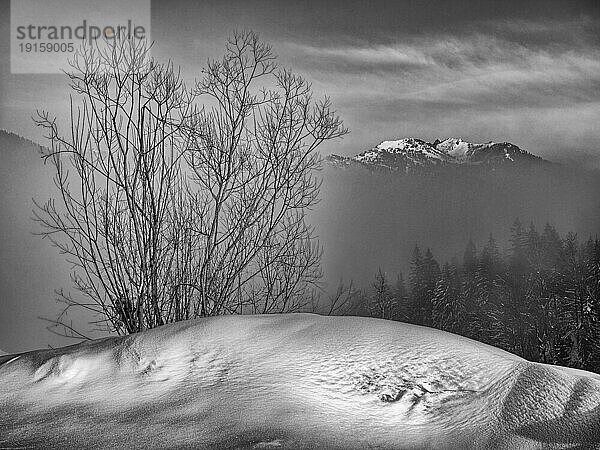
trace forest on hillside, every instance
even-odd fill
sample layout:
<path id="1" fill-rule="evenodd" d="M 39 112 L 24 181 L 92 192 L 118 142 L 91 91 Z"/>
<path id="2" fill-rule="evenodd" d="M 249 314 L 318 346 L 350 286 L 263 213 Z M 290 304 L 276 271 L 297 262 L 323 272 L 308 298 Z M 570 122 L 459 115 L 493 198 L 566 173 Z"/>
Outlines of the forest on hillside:
<path id="1" fill-rule="evenodd" d="M 571 231 L 562 237 L 550 223 L 540 232 L 533 223 L 526 227 L 517 219 L 511 228 L 509 248 L 501 249 L 492 235 L 479 251 L 471 240 L 463 254 L 440 266 L 429 249 L 423 250 L 417 245 L 414 250 L 407 278 L 400 272 L 393 278 L 380 269 L 368 289 L 351 291 L 345 313 L 402 321 L 432 327 L 462 335 L 506 350 L 532 361 L 561 365 L 600 372 L 600 239 L 592 238 L 582 241 Z"/>
<path id="2" fill-rule="evenodd" d="M 371 172 L 363 169 L 326 167 L 323 174 L 322 201 L 311 214 L 311 223 L 315 224 L 324 247 L 323 270 L 330 285 L 336 285 L 339 280 L 353 280 L 356 286 L 366 287 L 379 266 L 389 274 L 393 284 L 397 270 L 409 274 L 412 254 L 415 244 L 432 249 L 439 262 L 449 261 L 455 256 L 461 258 L 469 237 L 481 248 L 491 233 L 503 248 L 510 237 L 510 228 L 515 218 L 524 218 L 525 228 L 531 220 L 541 228 L 548 222 L 561 232 L 574 231 L 583 239 L 600 231 L 600 173 L 574 169 L 555 164 L 545 164 L 530 167 L 519 165 L 498 167 L 468 166 L 448 166 L 436 168 L 429 173 L 410 174 Z"/>

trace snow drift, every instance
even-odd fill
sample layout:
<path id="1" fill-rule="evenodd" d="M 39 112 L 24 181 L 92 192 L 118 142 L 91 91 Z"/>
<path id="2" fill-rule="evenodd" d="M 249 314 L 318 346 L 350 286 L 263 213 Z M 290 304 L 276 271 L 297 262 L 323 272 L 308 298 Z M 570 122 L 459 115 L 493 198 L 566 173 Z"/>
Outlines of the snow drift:
<path id="1" fill-rule="evenodd" d="M 531 363 L 507 352 L 458 336 L 418 326 L 375 319 L 294 314 L 286 315 L 216 317 L 169 325 L 135 335 L 97 340 L 68 347 L 0 357 L 0 447 L 87 448 L 459 448 L 600 448 L 600 376 L 582 371 Z"/>

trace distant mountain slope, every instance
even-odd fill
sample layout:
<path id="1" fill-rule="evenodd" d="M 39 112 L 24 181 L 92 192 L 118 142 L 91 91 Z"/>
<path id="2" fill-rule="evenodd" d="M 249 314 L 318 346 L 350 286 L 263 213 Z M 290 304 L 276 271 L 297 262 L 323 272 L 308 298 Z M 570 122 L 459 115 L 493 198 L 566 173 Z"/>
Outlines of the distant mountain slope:
<path id="1" fill-rule="evenodd" d="M 32 220 L 34 205 L 32 199 L 44 202 L 56 194 L 51 167 L 44 164 L 40 157 L 40 145 L 11 132 L 0 130 L 0 299 L 3 309 L 0 319 L 0 341 L 7 352 L 30 348 L 63 345 L 72 341 L 56 336 L 45 329 L 46 324 L 39 317 L 55 318 L 62 309 L 62 305 L 56 304 L 54 290 L 61 287 L 70 288 L 71 284 L 70 276 L 71 267 L 51 244 L 33 233 L 40 230 L 39 225 Z"/>
<path id="2" fill-rule="evenodd" d="M 332 164 L 339 167 L 346 167 L 352 165 L 360 165 L 374 169 L 386 169 L 394 171 L 408 172 L 417 171 L 424 168 L 437 167 L 447 165 L 481 165 L 494 166 L 510 164 L 520 164 L 543 163 L 548 162 L 530 153 L 509 142 L 497 143 L 493 142 L 485 143 L 471 143 L 458 138 L 449 138 L 431 143 L 415 138 L 405 138 L 391 141 L 384 141 L 375 147 L 352 157 L 344 157 L 336 155 L 332 155 L 326 159 Z"/>
<path id="3" fill-rule="evenodd" d="M 0 151 L 15 151 L 22 148 L 29 148 L 38 149 L 42 147 L 40 145 L 30 140 L 10 131 L 0 129 Z"/>

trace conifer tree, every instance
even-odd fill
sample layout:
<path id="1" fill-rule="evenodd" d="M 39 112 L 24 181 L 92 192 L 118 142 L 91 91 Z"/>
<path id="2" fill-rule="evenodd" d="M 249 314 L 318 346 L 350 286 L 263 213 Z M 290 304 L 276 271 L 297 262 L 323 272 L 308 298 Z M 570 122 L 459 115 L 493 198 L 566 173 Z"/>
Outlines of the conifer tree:
<path id="1" fill-rule="evenodd" d="M 447 331 L 458 333 L 463 331 L 464 306 L 462 301 L 461 288 L 461 280 L 457 266 L 446 263 L 443 267 L 440 277 L 437 283 L 432 301 L 433 305 L 432 322 L 434 327 Z"/>
<path id="2" fill-rule="evenodd" d="M 404 279 L 403 273 L 399 271 L 397 278 L 394 288 L 394 295 L 396 302 L 396 309 L 394 319 L 399 321 L 410 322 L 409 296 Z"/>
<path id="3" fill-rule="evenodd" d="M 424 301 L 425 291 L 425 287 L 423 277 L 423 258 L 419 247 L 415 245 L 411 261 L 411 266 L 409 278 L 410 292 L 410 300 L 408 303 L 409 316 L 408 318 L 411 323 L 420 324 L 424 324 L 422 305 Z"/>
<path id="4" fill-rule="evenodd" d="M 463 258 L 463 267 L 466 274 L 470 274 L 474 273 L 476 269 L 478 264 L 477 259 L 477 251 L 472 239 L 470 239 L 465 250 Z"/>
<path id="5" fill-rule="evenodd" d="M 422 320 L 424 325 L 432 326 L 433 301 L 436 285 L 440 276 L 440 268 L 438 263 L 434 258 L 430 249 L 428 248 L 423 259 L 422 270 L 422 278 L 423 288 L 420 301 L 420 306 L 422 313 Z"/>
<path id="6" fill-rule="evenodd" d="M 511 273 L 519 273 L 524 272 L 527 264 L 526 257 L 526 232 L 520 220 L 517 217 L 511 228 L 511 236 L 510 240 L 511 244 L 511 255 L 510 257 Z"/>
<path id="7" fill-rule="evenodd" d="M 373 291 L 369 303 L 369 309 L 371 317 L 386 319 L 393 319 L 395 312 L 395 300 L 392 289 L 387 279 L 385 274 L 380 267 L 375 277 L 375 280 L 372 284 L 372 289 Z"/>

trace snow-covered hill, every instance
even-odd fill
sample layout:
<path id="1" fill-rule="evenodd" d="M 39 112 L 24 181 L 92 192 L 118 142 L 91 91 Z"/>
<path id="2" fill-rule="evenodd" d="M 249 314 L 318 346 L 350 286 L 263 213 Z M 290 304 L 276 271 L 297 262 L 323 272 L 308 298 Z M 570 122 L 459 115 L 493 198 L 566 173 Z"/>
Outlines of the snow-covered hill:
<path id="1" fill-rule="evenodd" d="M 255 316 L 229 316 L 177 323 L 131 336 L 98 340 L 69 347 L 0 357 L 0 447 L 75 448 L 394 448 L 600 448 L 600 377 L 586 372 L 531 363 L 506 352 L 446 332 L 389 321 L 352 317 L 324 317 L 308 314 Z"/>
<path id="2" fill-rule="evenodd" d="M 508 142 L 498 143 L 493 142 L 485 143 L 471 143 L 458 138 L 450 138 L 430 143 L 420 139 L 412 138 L 405 138 L 400 140 L 384 141 L 375 147 L 354 157 L 343 157 L 336 155 L 328 156 L 328 161 L 334 165 L 342 167 L 357 164 L 372 168 L 409 172 L 417 169 L 449 164 L 478 165 L 518 164 L 545 161 L 540 158 L 531 154 Z"/>

